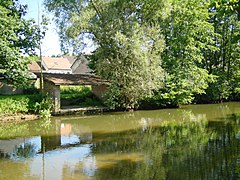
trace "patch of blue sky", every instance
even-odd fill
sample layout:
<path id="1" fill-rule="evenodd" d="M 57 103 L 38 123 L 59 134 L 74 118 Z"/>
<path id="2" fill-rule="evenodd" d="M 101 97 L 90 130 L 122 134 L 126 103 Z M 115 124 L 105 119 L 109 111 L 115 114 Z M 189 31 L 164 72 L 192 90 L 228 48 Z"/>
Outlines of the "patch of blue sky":
<path id="1" fill-rule="evenodd" d="M 39 16 L 40 18 L 43 14 L 49 18 L 50 20 L 48 27 L 48 29 L 44 38 L 42 41 L 41 48 L 42 46 L 42 55 L 44 56 L 48 56 L 57 55 L 61 54 L 60 48 L 60 44 L 59 39 L 54 22 L 52 20 L 52 14 L 47 13 L 44 8 L 43 3 L 44 0 L 19 0 L 19 3 L 23 5 L 27 5 L 28 7 L 27 13 L 25 17 L 23 18 L 30 19 L 34 19 L 37 24 L 38 22 Z M 36 52 L 39 53 L 39 51 Z M 41 18 L 40 21 L 41 23 Z"/>

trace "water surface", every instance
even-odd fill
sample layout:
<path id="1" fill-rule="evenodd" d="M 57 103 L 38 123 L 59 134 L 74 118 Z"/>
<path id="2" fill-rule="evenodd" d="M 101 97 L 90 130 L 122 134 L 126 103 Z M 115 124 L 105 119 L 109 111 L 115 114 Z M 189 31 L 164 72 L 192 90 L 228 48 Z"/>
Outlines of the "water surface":
<path id="1" fill-rule="evenodd" d="M 240 103 L 237 102 L 233 103 L 228 103 L 209 105 L 195 105 L 183 106 L 178 109 L 170 109 L 147 111 L 109 113 L 102 115 L 81 117 L 77 116 L 54 117 L 50 120 L 44 120 L 31 122 L 20 124 L 0 124 L 0 179 L 52 179 L 128 179 L 236 179 L 240 178 Z"/>

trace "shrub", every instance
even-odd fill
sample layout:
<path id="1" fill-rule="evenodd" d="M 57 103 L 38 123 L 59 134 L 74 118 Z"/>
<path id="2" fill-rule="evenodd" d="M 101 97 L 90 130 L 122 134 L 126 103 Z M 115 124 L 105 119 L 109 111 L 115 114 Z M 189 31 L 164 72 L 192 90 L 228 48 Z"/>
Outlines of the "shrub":
<path id="1" fill-rule="evenodd" d="M 10 98 L 5 98 L 7 99 L 1 99 L 0 102 L 0 114 L 8 114 L 23 113 L 27 113 L 28 111 L 28 107 L 29 99 L 25 98 L 20 99 L 18 100 Z"/>
<path id="2" fill-rule="evenodd" d="M 52 99 L 50 97 L 47 96 L 43 97 L 43 98 L 41 102 L 36 102 L 35 107 L 34 105 L 35 113 L 36 113 L 40 115 L 40 118 L 49 118 L 51 115 L 51 110 L 53 106 Z"/>
<path id="3" fill-rule="evenodd" d="M 51 111 L 52 105 L 52 103 L 49 97 L 43 96 L 40 94 L 35 94 L 33 95 L 16 95 L 0 96 L 0 114 L 8 114 L 23 113 L 27 113 L 31 112 L 32 113 L 36 113 L 43 117 L 45 117 L 49 116 Z"/>

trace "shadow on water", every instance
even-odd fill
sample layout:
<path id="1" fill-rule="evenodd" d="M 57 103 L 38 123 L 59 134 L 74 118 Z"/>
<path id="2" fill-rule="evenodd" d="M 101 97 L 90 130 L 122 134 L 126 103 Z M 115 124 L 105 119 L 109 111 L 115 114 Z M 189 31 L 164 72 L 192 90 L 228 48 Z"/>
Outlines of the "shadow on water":
<path id="1" fill-rule="evenodd" d="M 9 159 L 16 161 L 25 159 L 29 164 L 33 163 L 39 156 L 44 157 L 46 162 L 41 166 L 42 170 L 46 165 L 51 171 L 51 167 L 58 163 L 61 173 L 57 171 L 54 173 L 62 174 L 60 178 L 65 179 L 78 178 L 85 179 L 192 179 L 236 179 L 240 178 L 240 115 L 236 113 L 232 114 L 227 108 L 222 110 L 227 113 L 222 116 L 216 115 L 213 121 L 208 119 L 209 115 L 195 112 L 184 109 L 179 111 L 167 110 L 157 115 L 158 111 L 145 112 L 144 114 L 134 113 L 118 113 L 107 115 L 102 117 L 101 122 L 94 117 L 65 119 L 56 119 L 50 122 L 38 122 L 22 124 L 18 125 L 0 126 L 0 164 Z M 34 175 L 36 176 L 48 179 L 55 176 L 50 176 L 45 169 L 45 173 Z M 31 176 L 31 169 L 35 170 L 30 164 L 27 171 Z M 2 148 L 4 144 L 10 149 Z M 29 157 L 33 159 L 33 162 L 28 161 Z M 15 165 L 10 164 L 8 168 Z M 3 173 L 0 178 L 4 177 Z"/>

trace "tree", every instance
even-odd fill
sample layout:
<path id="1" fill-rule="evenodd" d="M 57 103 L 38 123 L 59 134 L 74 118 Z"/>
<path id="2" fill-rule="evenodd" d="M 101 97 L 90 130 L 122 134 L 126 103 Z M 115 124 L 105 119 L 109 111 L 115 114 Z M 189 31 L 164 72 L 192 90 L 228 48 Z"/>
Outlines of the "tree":
<path id="1" fill-rule="evenodd" d="M 213 82 L 213 76 L 210 75 L 206 69 L 201 66 L 204 60 L 204 57 L 202 53 L 203 50 L 210 50 L 214 49 L 212 37 L 214 34 L 214 29 L 211 23 L 208 22 L 209 17 L 208 6 L 200 0 L 193 1 L 189 0 L 172 0 L 172 10 L 170 16 L 162 23 L 163 33 L 165 37 L 166 48 L 161 55 L 163 60 L 163 67 L 169 75 L 164 88 L 160 90 L 157 101 L 162 101 L 166 104 L 184 104 L 192 102 L 195 94 L 200 94 L 205 93 L 205 90 L 208 86 L 209 82 Z"/>
<path id="2" fill-rule="evenodd" d="M 215 50 L 213 51 L 209 50 L 204 52 L 205 60 L 203 63 L 203 67 L 213 74 L 218 77 L 216 82 L 210 85 L 210 86 L 207 90 L 207 99 L 215 101 L 220 101 L 230 99 L 239 94 L 238 90 L 239 86 L 239 67 L 240 63 L 239 58 L 240 50 L 239 46 L 240 42 L 239 40 L 240 34 L 239 8 L 240 9 L 238 0 L 229 0 L 225 1 L 221 0 L 216 0 L 214 1 L 209 1 L 208 9 L 211 14 L 209 21 L 213 26 L 215 34 L 212 38 L 214 42 Z"/>
<path id="3" fill-rule="evenodd" d="M 95 43 L 97 48 L 94 54 L 97 58 L 96 67 L 97 74 L 111 81 L 111 85 L 107 97 L 107 103 L 114 108 L 118 107 L 128 109 L 132 109 L 137 108 L 140 100 L 147 96 L 151 95 L 162 86 L 165 75 L 164 71 L 161 67 L 161 61 L 160 54 L 164 48 L 164 43 L 159 26 L 158 21 L 165 18 L 169 12 L 169 1 L 153 1 L 141 0 L 137 1 L 129 0 L 96 0 L 68 1 L 46 0 L 45 3 L 49 11 L 54 12 L 59 29 L 60 36 L 62 41 L 62 47 L 65 51 L 69 46 L 69 41 L 71 47 L 76 51 L 81 50 L 83 38 L 87 36 Z"/>
<path id="4" fill-rule="evenodd" d="M 35 54 L 35 48 L 39 46 L 38 43 L 41 38 L 43 34 L 39 34 L 39 29 L 37 25 L 35 25 L 33 20 L 28 20 L 22 19 L 26 13 L 27 6 L 20 5 L 17 1 L 13 0 L 2 0 L 0 3 L 0 23 L 1 21 L 0 28 L 1 28 L 0 35 L 0 74 L 5 77 L 14 84 L 19 84 L 24 85 L 24 83 L 28 79 L 29 75 L 27 67 L 28 62 L 27 58 L 23 58 L 23 55 L 27 55 L 32 56 Z"/>
<path id="5" fill-rule="evenodd" d="M 54 12 L 59 29 L 59 33 L 62 40 L 62 46 L 63 50 L 67 50 L 71 49 L 80 52 L 84 46 L 84 38 L 88 37 L 95 43 L 96 51 L 92 54 L 91 65 L 95 69 L 98 74 L 112 82 L 108 96 L 108 101 L 113 107 L 136 108 L 141 100 L 145 99 L 156 102 L 160 106 L 185 104 L 193 102 L 195 97 L 202 97 L 206 93 L 207 100 L 226 99 L 239 92 L 239 18 L 239 5 L 238 0 L 211 0 L 207 1 L 197 0 L 193 1 L 189 0 L 169 0 L 165 1 L 145 0 L 140 0 L 136 1 L 130 0 L 83 0 L 79 1 L 73 0 L 44 0 L 48 10 Z M 154 94 L 152 99 L 150 94 Z"/>

